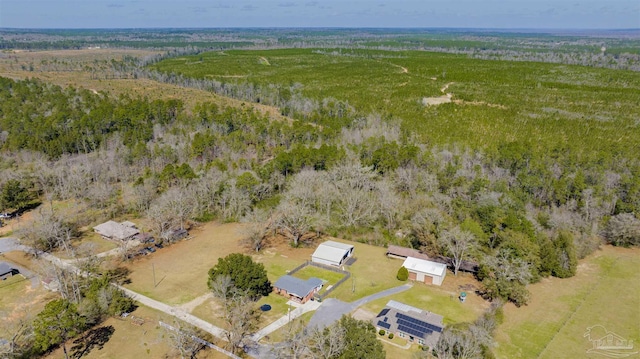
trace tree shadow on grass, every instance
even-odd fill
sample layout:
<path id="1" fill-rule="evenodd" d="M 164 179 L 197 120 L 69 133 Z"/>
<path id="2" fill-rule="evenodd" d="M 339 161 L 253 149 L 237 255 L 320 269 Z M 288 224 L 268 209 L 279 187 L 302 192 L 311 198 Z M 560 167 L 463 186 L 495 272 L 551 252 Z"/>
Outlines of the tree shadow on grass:
<path id="1" fill-rule="evenodd" d="M 100 350 L 104 347 L 104 344 L 108 342 L 115 330 L 115 329 L 112 325 L 92 329 L 87 332 L 81 337 L 75 340 L 72 349 L 72 358 L 80 358 L 87 354 L 96 347 Z"/>

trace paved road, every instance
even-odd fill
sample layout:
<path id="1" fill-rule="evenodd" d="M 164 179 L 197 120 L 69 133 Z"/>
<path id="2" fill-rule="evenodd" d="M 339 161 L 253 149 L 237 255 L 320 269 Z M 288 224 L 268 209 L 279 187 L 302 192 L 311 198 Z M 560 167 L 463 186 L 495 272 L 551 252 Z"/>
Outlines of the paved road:
<path id="1" fill-rule="evenodd" d="M 29 249 L 29 247 L 24 246 L 20 244 L 18 240 L 15 238 L 10 237 L 6 237 L 4 238 L 0 238 L 0 253 L 8 252 L 13 251 L 23 251 L 27 252 Z"/>
<path id="2" fill-rule="evenodd" d="M 404 285 L 388 289 L 371 295 L 350 303 L 348 303 L 332 298 L 325 300 L 320 308 L 316 312 L 311 319 L 307 327 L 312 327 L 316 326 L 321 327 L 325 327 L 330 325 L 341 318 L 342 316 L 351 312 L 361 306 L 374 300 L 405 291 L 413 286 L 409 284 Z"/>
<path id="3" fill-rule="evenodd" d="M 226 340 L 226 335 L 224 330 L 186 312 L 180 309 L 155 300 L 121 286 L 113 284 L 118 288 L 125 292 L 131 298 L 147 306 L 163 312 L 169 315 L 174 316 L 223 340 Z"/>

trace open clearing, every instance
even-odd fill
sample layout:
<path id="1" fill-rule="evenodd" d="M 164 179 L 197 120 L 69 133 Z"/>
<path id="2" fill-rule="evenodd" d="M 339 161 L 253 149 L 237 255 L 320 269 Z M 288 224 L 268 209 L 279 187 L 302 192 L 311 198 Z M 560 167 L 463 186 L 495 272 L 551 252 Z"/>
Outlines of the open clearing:
<path id="1" fill-rule="evenodd" d="M 76 50 L 31 51 L 7 53 L 0 57 L 0 76 L 15 79 L 37 78 L 50 83 L 64 87 L 71 86 L 88 89 L 93 92 L 105 92 L 113 96 L 124 94 L 145 97 L 152 99 L 179 99 L 183 101 L 187 110 L 192 110 L 195 105 L 200 102 L 211 102 L 222 106 L 243 107 L 245 102 L 217 95 L 211 92 L 162 83 L 142 78 L 114 78 L 114 74 L 110 73 L 108 62 L 113 59 L 120 60 L 125 56 L 142 57 L 157 54 L 157 51 L 126 49 L 84 49 Z M 277 108 L 260 104 L 251 104 L 253 108 L 272 119 L 289 121 L 291 120 L 283 116 Z M 87 66 L 96 68 L 97 77 L 90 71 L 85 70 Z M 28 71 L 28 66 L 33 66 L 34 71 Z M 104 74 L 109 74 L 110 78 L 105 78 Z"/>
<path id="2" fill-rule="evenodd" d="M 94 329 L 93 341 L 94 345 L 84 352 L 82 358 L 93 359 L 112 359 L 129 358 L 133 359 L 150 358 L 169 358 L 180 357 L 176 353 L 172 353 L 165 330 L 157 324 L 159 319 L 169 324 L 173 324 L 172 318 L 162 313 L 141 305 L 131 314 L 137 318 L 142 318 L 145 322 L 141 325 L 133 324 L 130 319 L 110 318 Z M 209 349 L 200 353 L 196 358 L 216 359 L 229 358 L 213 350 Z M 48 359 L 64 358 L 61 347 L 44 357 Z M 70 341 L 67 346 L 70 353 L 75 352 L 71 349 L 78 344 Z M 79 347 L 80 353 L 85 347 Z M 102 343 L 100 339 L 108 339 Z M 108 334 L 110 330 L 113 334 Z"/>
<path id="3" fill-rule="evenodd" d="M 606 246 L 580 262 L 576 276 L 567 279 L 549 278 L 530 286 L 531 300 L 529 305 L 519 308 L 509 304 L 505 306 L 505 323 L 498 328 L 496 337 L 497 345 L 495 351 L 497 358 L 550 358 L 603 357 L 596 354 L 587 354 L 586 351 L 594 346 L 583 336 L 589 326 L 602 325 L 608 330 L 634 342 L 637 350 L 640 340 L 640 249 L 629 249 Z"/>
<path id="4" fill-rule="evenodd" d="M 168 247 L 160 249 L 148 256 L 141 257 L 127 266 L 131 271 L 130 277 L 131 282 L 127 287 L 142 294 L 171 305 L 182 304 L 190 301 L 208 292 L 207 283 L 208 270 L 217 264 L 217 259 L 238 251 L 241 237 L 237 231 L 242 225 L 235 223 L 226 224 L 208 223 L 194 230 L 189 234 L 194 238 L 178 242 Z M 154 267 L 156 284 L 154 287 Z"/>
<path id="5" fill-rule="evenodd" d="M 419 283 L 413 283 L 413 287 L 406 291 L 373 301 L 361 307 L 375 315 L 381 311 L 389 300 L 394 300 L 432 312 L 444 316 L 444 324 L 450 324 L 464 322 L 472 322 L 488 308 L 489 304 L 471 290 L 466 289 L 478 285 L 472 275 L 465 273 L 460 273 L 457 278 L 449 272 L 444 281 L 442 286 L 436 286 Z M 458 296 L 461 291 L 466 291 L 468 296 L 466 302 L 462 303 L 458 300 Z M 399 260 L 395 260 L 401 265 L 403 263 Z"/>

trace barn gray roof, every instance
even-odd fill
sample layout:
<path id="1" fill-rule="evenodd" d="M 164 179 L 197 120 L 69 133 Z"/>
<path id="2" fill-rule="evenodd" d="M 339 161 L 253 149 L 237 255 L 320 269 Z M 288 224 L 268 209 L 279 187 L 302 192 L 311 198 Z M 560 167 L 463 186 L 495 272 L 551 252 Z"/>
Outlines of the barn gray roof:
<path id="1" fill-rule="evenodd" d="M 312 258 L 318 258 L 338 263 L 344 258 L 345 254 L 351 250 L 355 246 L 334 241 L 326 241 L 319 245 L 312 255 Z"/>

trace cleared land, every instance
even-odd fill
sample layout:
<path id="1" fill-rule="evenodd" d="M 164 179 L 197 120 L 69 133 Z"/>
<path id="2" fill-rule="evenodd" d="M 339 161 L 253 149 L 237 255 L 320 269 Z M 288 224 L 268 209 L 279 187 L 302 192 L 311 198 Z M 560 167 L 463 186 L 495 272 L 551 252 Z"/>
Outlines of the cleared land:
<path id="1" fill-rule="evenodd" d="M 354 251 L 355 263 L 346 268 L 351 273 L 351 277 L 330 294 L 330 297 L 336 298 L 346 302 L 350 302 L 386 289 L 398 286 L 405 283 L 396 279 L 398 269 L 402 266 L 402 261 L 388 258 L 386 255 L 386 248 L 373 246 L 355 242 L 348 243 L 355 246 Z M 337 241 L 345 242 L 338 239 Z"/>
<path id="2" fill-rule="evenodd" d="M 469 274 L 460 274 L 456 277 L 449 273 L 444 281 L 443 286 L 437 286 L 415 283 L 411 289 L 395 295 L 376 300 L 361 307 L 375 315 L 383 309 L 387 302 L 391 299 L 444 316 L 444 324 L 450 324 L 464 322 L 473 322 L 488 306 L 489 304 L 471 290 L 466 289 L 478 285 L 476 280 Z M 466 302 L 462 303 L 457 299 L 461 291 L 465 291 L 468 296 Z M 400 266 L 401 261 L 397 260 Z"/>
<path id="3" fill-rule="evenodd" d="M 90 359 L 95 358 L 107 359 L 133 358 L 137 359 L 144 358 L 170 358 L 179 357 L 178 353 L 171 350 L 165 330 L 157 324 L 160 319 L 172 325 L 172 318 L 162 313 L 140 305 L 132 314 L 135 318 L 142 318 L 144 323 L 140 325 L 134 324 L 130 318 L 123 319 L 119 318 L 110 318 L 87 333 L 90 345 L 84 345 L 77 339 L 68 343 L 67 347 L 70 353 L 84 353 L 80 356 L 71 356 Z M 210 349 L 200 353 L 196 358 L 219 359 L 228 357 Z M 45 357 L 51 359 L 64 357 L 62 348 L 54 351 Z"/>
<path id="4" fill-rule="evenodd" d="M 640 266 L 640 249 L 628 249 L 606 246 L 581 262 L 576 276 L 568 279 L 549 278 L 530 286 L 531 296 L 530 304 L 519 309 L 511 305 L 505 305 L 505 323 L 499 327 L 496 337 L 497 345 L 495 352 L 498 358 L 550 358 L 603 357 L 598 354 L 587 355 L 586 351 L 593 346 L 584 335 L 588 327 L 602 325 L 608 330 L 634 342 L 637 347 L 640 342 Z"/>
<path id="5" fill-rule="evenodd" d="M 124 56 L 137 57 L 143 57 L 159 53 L 157 51 L 128 49 L 84 49 L 82 50 L 63 50 L 41 51 L 7 52 L 0 56 L 0 76 L 16 79 L 37 78 L 47 82 L 65 87 L 69 86 L 80 87 L 96 92 L 105 92 L 112 96 L 117 96 L 123 94 L 145 97 L 152 99 L 179 99 L 183 101 L 187 109 L 191 110 L 198 102 L 212 102 L 223 106 L 240 107 L 245 104 L 241 101 L 217 95 L 207 91 L 181 87 L 176 85 L 162 83 L 142 78 L 116 78 L 122 75 L 112 70 L 109 63 L 112 59 L 120 61 Z M 252 108 L 257 110 L 273 119 L 288 120 L 280 114 L 279 110 L 273 107 L 259 104 L 252 104 Z M 32 67 L 33 71 L 28 70 Z"/>
<path id="6" fill-rule="evenodd" d="M 217 264 L 218 258 L 224 257 L 231 253 L 237 252 L 241 237 L 238 232 L 239 224 L 225 224 L 209 223 L 189 233 L 194 238 L 176 243 L 166 248 L 160 249 L 151 255 L 138 258 L 133 263 L 126 265 L 131 271 L 131 283 L 126 286 L 137 292 L 168 304 L 184 304 L 208 292 L 207 283 L 208 270 Z M 155 269 L 155 286 L 154 283 L 154 267 Z"/>

